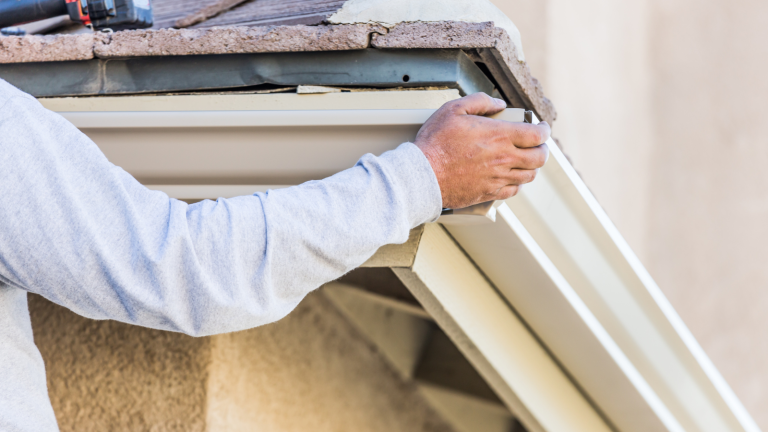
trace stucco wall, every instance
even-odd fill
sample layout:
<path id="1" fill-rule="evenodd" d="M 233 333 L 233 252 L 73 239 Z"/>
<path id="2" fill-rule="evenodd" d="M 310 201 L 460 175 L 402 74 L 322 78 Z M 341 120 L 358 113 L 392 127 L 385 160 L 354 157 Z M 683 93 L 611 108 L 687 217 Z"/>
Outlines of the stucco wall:
<path id="1" fill-rule="evenodd" d="M 211 431 L 239 430 L 284 431 L 446 431 L 450 430 L 433 412 L 419 394 L 414 382 L 403 382 L 379 353 L 339 313 L 321 293 L 309 296 L 286 320 L 252 331 L 234 333 L 214 338 L 211 374 L 209 380 L 209 402 L 208 423 Z"/>
<path id="2" fill-rule="evenodd" d="M 768 3 L 750 0 L 706 1 L 679 0 L 672 2 L 655 0 L 653 4 L 652 45 L 655 84 L 653 89 L 656 133 L 651 207 L 649 232 L 651 240 L 646 261 L 652 273 L 720 370 L 764 430 L 768 430 L 768 267 L 768 124 L 768 12 Z"/>
<path id="3" fill-rule="evenodd" d="M 620 2 L 612 0 L 590 0 L 586 1 L 550 0 L 535 2 L 520 0 L 495 0 L 496 5 L 509 15 L 521 31 L 523 44 L 533 76 L 541 81 L 546 95 L 553 101 L 559 115 L 553 126 L 553 136 L 558 139 L 568 157 L 636 252 L 643 257 L 647 246 L 647 221 L 650 187 L 647 177 L 652 151 L 651 87 L 650 67 L 648 51 L 647 7 L 644 1 Z"/>
<path id="4" fill-rule="evenodd" d="M 210 339 L 196 339 L 184 335 L 135 327 L 111 321 L 95 321 L 83 318 L 36 295 L 29 295 L 29 303 L 35 339 L 46 364 L 49 394 L 62 432 L 144 431 L 161 432 L 181 431 L 200 432 L 205 431 L 206 387 L 210 357 Z"/>
<path id="5" fill-rule="evenodd" d="M 450 428 L 421 397 L 412 383 L 402 381 L 384 359 L 336 310 L 321 293 L 313 293 L 286 319 L 274 324 L 247 331 L 197 339 L 183 335 L 134 327 L 119 323 L 87 320 L 36 296 L 31 296 L 30 305 L 36 341 L 46 362 L 50 395 L 62 431 L 231 431 L 289 432 L 294 431 L 385 431 L 452 432 Z"/>
<path id="6" fill-rule="evenodd" d="M 768 172 L 768 123 L 763 120 L 768 110 L 768 3 L 755 0 L 645 0 L 625 2 L 606 0 L 544 0 L 536 3 L 520 0 L 493 0 L 521 29 L 522 41 L 533 75 L 540 79 L 560 114 L 552 129 L 582 177 L 683 318 L 700 343 L 762 428 L 768 429 L 768 281 Z"/>

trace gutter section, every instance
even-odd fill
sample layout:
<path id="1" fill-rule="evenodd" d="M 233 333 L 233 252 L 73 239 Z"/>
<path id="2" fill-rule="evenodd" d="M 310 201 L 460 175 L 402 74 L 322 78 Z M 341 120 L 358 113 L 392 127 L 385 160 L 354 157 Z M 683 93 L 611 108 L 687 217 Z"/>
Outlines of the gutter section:
<path id="1" fill-rule="evenodd" d="M 554 142 L 549 142 L 551 157 L 535 181 L 499 208 L 497 223 L 481 226 L 450 226 L 446 227 L 590 398 L 616 428 L 623 431 L 676 430 L 701 431 L 755 431 L 759 430 L 702 350 Z"/>
<path id="2" fill-rule="evenodd" d="M 448 231 L 498 291 L 507 308 L 511 306 L 592 403 L 616 429 L 624 431 L 754 431 L 758 429 L 555 144 L 550 142 L 551 157 L 536 180 L 499 208 L 497 222 L 471 226 L 445 226 Z M 414 137 L 420 125 L 435 109 L 405 110 L 344 110 L 344 102 L 335 102 L 332 110 L 229 111 L 230 116 L 214 112 L 169 111 L 163 112 L 63 112 L 97 142 L 110 159 L 150 185 L 286 185 L 331 174 L 352 165 L 364 152 L 380 153 Z M 162 177 L 153 181 L 141 173 Z M 324 98 L 320 94 L 300 97 Z M 377 96 L 369 95 L 374 106 Z"/>

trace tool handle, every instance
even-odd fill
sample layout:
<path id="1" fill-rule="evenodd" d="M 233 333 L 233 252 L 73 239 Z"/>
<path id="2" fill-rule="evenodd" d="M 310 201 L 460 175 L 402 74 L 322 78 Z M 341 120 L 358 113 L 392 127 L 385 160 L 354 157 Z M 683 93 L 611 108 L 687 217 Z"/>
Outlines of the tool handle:
<path id="1" fill-rule="evenodd" d="M 36 21 L 67 14 L 67 8 L 64 0 L 0 0 L 0 28 L 3 28 L 32 21 Z"/>

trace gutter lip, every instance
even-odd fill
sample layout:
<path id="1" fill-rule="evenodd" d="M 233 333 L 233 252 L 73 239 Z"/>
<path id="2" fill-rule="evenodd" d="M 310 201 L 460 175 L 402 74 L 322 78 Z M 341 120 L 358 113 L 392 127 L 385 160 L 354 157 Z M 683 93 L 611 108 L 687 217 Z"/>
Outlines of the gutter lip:
<path id="1" fill-rule="evenodd" d="M 379 126 L 392 126 L 401 125 L 420 126 L 437 110 L 431 109 L 368 109 L 364 110 L 292 110 L 270 111 L 132 111 L 99 112 L 65 111 L 59 113 L 78 128 L 92 129 L 137 128 L 200 128 L 223 127 L 329 127 L 374 125 Z"/>

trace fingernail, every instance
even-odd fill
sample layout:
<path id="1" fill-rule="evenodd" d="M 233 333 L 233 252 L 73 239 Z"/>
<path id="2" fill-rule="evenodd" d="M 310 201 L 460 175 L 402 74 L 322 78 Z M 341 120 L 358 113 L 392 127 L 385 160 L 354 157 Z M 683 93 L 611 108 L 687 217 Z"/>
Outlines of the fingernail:
<path id="1" fill-rule="evenodd" d="M 494 98 L 494 100 L 497 105 L 506 107 L 506 102 L 504 100 L 496 98 Z"/>

